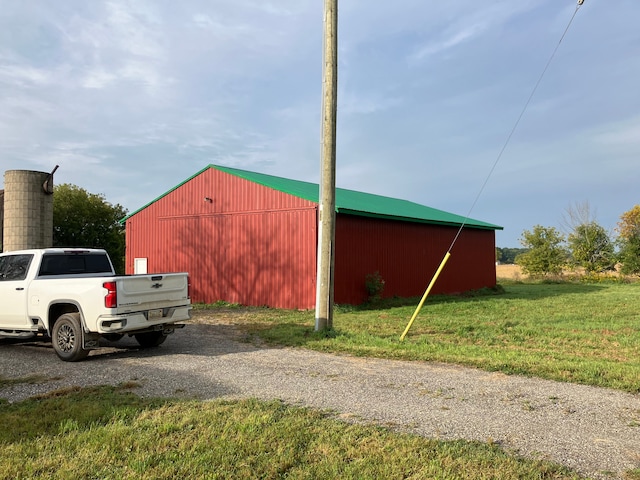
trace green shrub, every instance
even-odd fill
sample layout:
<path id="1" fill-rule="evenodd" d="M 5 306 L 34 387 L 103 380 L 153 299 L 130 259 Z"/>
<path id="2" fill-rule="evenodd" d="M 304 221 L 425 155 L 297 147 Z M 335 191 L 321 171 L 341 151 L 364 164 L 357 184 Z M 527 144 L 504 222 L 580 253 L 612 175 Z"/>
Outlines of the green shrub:
<path id="1" fill-rule="evenodd" d="M 384 280 L 378 271 L 374 272 L 374 273 L 366 275 L 365 280 L 365 286 L 368 296 L 368 302 L 374 302 L 379 301 L 382 297 L 385 285 L 385 281 Z"/>

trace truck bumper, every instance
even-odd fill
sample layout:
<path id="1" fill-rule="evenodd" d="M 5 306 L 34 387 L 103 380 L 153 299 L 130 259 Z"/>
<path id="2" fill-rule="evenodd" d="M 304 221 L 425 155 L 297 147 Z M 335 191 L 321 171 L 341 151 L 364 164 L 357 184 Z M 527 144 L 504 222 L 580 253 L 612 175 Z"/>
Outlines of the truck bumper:
<path id="1" fill-rule="evenodd" d="M 97 326 L 97 333 L 103 334 L 116 333 L 126 333 L 150 329 L 157 325 L 163 325 L 191 319 L 191 305 L 172 307 L 162 309 L 158 309 L 114 315 L 106 315 L 98 317 Z"/>

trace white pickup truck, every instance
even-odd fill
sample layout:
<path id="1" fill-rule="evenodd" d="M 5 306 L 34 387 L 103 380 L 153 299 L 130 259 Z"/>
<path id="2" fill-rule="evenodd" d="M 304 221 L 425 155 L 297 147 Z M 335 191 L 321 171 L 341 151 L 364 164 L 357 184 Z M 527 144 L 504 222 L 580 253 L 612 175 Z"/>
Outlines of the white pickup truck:
<path id="1" fill-rule="evenodd" d="M 84 359 L 91 349 L 98 348 L 100 337 L 116 342 L 125 335 L 133 336 L 142 347 L 153 347 L 161 344 L 174 329 L 185 325 L 176 323 L 190 318 L 189 280 L 187 273 L 180 273 L 116 276 L 111 262 L 106 252 L 98 249 L 53 248 L 0 253 L 0 337 L 50 337 L 56 354 L 64 361 L 78 361 Z"/>

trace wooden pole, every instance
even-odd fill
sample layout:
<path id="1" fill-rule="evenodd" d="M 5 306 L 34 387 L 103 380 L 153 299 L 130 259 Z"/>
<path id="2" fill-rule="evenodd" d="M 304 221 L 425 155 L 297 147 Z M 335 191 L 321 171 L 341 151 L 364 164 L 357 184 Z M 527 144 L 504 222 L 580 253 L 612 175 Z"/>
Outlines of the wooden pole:
<path id="1" fill-rule="evenodd" d="M 318 227 L 318 256 L 317 269 L 315 331 L 331 329 L 333 325 L 334 291 L 335 239 L 335 206 L 336 143 L 337 97 L 337 50 L 338 0 L 325 0 L 324 27 L 324 44 L 323 61 L 324 65 L 323 84 L 321 165 L 320 197 Z"/>

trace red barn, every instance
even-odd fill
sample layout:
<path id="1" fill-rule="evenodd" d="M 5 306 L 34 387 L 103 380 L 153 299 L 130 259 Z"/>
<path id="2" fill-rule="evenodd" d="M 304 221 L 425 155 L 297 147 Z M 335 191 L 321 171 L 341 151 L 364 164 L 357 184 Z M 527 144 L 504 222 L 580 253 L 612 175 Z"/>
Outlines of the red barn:
<path id="1" fill-rule="evenodd" d="M 314 184 L 214 165 L 210 165 L 126 218 L 126 273 L 185 271 L 190 272 L 192 301 L 212 303 L 220 300 L 247 305 L 310 310 L 315 305 L 319 186 Z M 453 293 L 495 286 L 495 231 L 502 227 L 452 214 L 407 201 L 337 188 L 336 193 L 335 300 L 337 304 L 359 304 L 367 300 L 366 276 L 378 272 L 385 282 L 383 296 L 409 297 L 422 295 L 462 224 L 466 224 L 451 253 L 451 257 L 433 289 L 432 293 Z"/>

